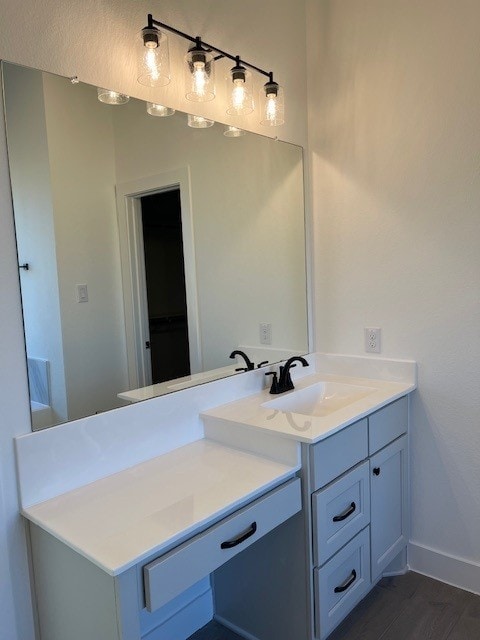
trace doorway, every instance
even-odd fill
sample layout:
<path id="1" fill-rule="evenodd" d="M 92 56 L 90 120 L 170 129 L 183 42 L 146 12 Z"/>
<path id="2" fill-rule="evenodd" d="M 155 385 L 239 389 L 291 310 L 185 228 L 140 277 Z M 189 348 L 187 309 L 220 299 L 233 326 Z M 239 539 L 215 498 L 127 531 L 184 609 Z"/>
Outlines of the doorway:
<path id="1" fill-rule="evenodd" d="M 186 300 L 186 329 L 182 330 L 186 338 L 189 368 L 185 374 L 186 368 L 176 368 L 171 378 L 196 373 L 203 371 L 197 293 L 197 286 L 190 177 L 189 167 L 184 167 L 116 185 L 124 311 L 129 390 L 152 385 L 151 348 L 149 343 L 158 341 L 150 338 L 150 316 L 163 315 L 172 319 L 177 315 L 185 315 L 185 311 L 179 312 L 175 309 L 162 309 L 159 315 L 155 310 L 150 314 L 146 280 L 146 264 L 144 250 L 143 209 L 147 220 L 150 216 L 148 211 L 151 207 L 157 212 L 150 215 L 160 220 L 159 210 L 155 204 L 155 198 L 171 198 L 177 201 L 176 210 L 180 219 L 180 227 L 176 221 L 176 230 L 171 229 L 167 232 L 181 238 L 182 243 L 184 283 L 180 297 L 177 290 L 174 299 L 181 297 Z M 174 273 L 168 259 L 161 275 L 168 279 Z M 186 358 L 178 355 L 170 359 L 170 365 L 185 364 Z M 177 214 L 167 214 L 165 222 L 168 227 Z M 168 342 L 169 348 L 177 338 Z M 164 286 L 169 288 L 171 283 L 167 282 Z M 158 371 L 155 364 L 155 376 Z"/>
<path id="2" fill-rule="evenodd" d="M 145 276 L 148 316 L 149 338 L 147 345 L 150 350 L 152 385 L 190 374 L 189 347 L 186 292 L 180 194 L 180 189 L 177 187 L 140 198 L 141 206 L 145 269 Z"/>

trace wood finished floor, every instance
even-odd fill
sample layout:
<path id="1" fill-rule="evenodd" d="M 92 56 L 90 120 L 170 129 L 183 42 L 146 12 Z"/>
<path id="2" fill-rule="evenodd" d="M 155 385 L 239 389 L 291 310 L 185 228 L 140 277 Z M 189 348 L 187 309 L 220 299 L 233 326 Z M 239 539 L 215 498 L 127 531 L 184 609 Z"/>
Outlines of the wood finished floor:
<path id="1" fill-rule="evenodd" d="M 327 640 L 480 640 L 480 597 L 410 571 L 404 576 L 383 579 L 331 635 Z M 187 640 L 244 640 L 239 636 L 213 621 L 193 635 Z"/>

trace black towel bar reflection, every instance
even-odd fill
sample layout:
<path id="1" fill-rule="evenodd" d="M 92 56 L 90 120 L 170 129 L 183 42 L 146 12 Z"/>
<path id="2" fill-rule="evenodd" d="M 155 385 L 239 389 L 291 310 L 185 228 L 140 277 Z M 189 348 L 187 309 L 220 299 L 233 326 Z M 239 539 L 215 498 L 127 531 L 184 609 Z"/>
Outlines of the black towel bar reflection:
<path id="1" fill-rule="evenodd" d="M 240 544 L 246 540 L 253 535 L 257 530 L 257 523 L 253 522 L 247 530 L 239 535 L 239 536 L 235 538 L 221 543 L 221 549 L 229 549 L 234 547 Z"/>

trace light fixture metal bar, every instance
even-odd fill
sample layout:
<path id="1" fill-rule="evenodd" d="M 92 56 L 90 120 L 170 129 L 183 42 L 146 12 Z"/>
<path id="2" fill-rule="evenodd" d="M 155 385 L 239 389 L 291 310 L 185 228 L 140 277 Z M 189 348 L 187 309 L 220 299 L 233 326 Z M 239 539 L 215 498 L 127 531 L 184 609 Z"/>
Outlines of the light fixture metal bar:
<path id="1" fill-rule="evenodd" d="M 173 27 L 162 22 L 158 21 L 153 18 L 152 14 L 148 14 L 148 28 L 160 27 L 173 33 L 195 44 L 199 41 L 199 37 L 194 37 Z M 226 57 L 236 63 L 239 57 L 231 54 L 221 49 L 202 40 L 201 41 L 202 45 L 208 49 L 217 53 L 222 57 Z M 273 82 L 273 72 L 269 72 L 240 58 L 242 64 L 247 67 L 269 78 L 270 82 Z"/>

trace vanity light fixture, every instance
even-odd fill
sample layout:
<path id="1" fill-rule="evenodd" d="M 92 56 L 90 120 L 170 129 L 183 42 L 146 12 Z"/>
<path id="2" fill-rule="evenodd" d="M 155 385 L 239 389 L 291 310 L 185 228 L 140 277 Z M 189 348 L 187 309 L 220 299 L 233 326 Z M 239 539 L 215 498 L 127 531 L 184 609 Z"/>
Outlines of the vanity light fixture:
<path id="1" fill-rule="evenodd" d="M 121 105 L 127 103 L 130 99 L 128 95 L 124 94 L 114 91 L 103 88 L 97 87 L 97 95 L 99 101 L 111 105 Z"/>
<path id="2" fill-rule="evenodd" d="M 245 131 L 241 129 L 234 126 L 228 125 L 230 126 L 227 126 L 223 133 L 224 133 L 224 136 L 229 137 L 240 137 L 245 135 L 246 133 Z"/>
<path id="3" fill-rule="evenodd" d="M 167 86 L 170 82 L 170 73 L 168 39 L 166 35 L 149 22 L 148 26 L 142 29 L 140 36 L 137 40 L 138 55 L 137 62 L 138 74 L 137 78 L 139 83 L 149 87 Z"/>
<path id="4" fill-rule="evenodd" d="M 196 42 L 194 46 L 190 48 L 185 57 L 185 96 L 188 100 L 198 102 L 205 102 L 215 99 L 215 71 L 214 58 L 211 52 L 204 48 L 200 38 L 196 38 Z"/>
<path id="5" fill-rule="evenodd" d="M 195 37 L 154 19 L 152 14 L 148 14 L 148 23 L 142 32 L 139 66 L 141 72 L 138 77 L 139 82 L 151 86 L 166 84 L 171 80 L 168 65 L 168 43 L 164 31 L 168 31 L 192 43 L 185 57 L 185 95 L 188 100 L 202 102 L 213 100 L 215 96 L 215 62 L 225 57 L 235 63 L 227 77 L 228 106 L 225 112 L 229 115 L 247 115 L 254 110 L 252 83 L 252 70 L 268 78 L 261 91 L 261 101 L 262 109 L 261 124 L 269 126 L 278 126 L 284 123 L 284 91 L 273 78 L 273 74 L 242 59 L 239 55 L 235 56 L 203 41 L 199 36 Z M 163 46 L 165 52 L 162 58 L 159 51 Z M 168 77 L 168 81 L 160 82 L 159 79 Z"/>
<path id="6" fill-rule="evenodd" d="M 235 66 L 231 69 L 229 74 L 226 79 L 227 85 L 227 93 L 229 101 L 229 105 L 226 111 L 228 115 L 246 115 L 252 113 L 254 109 L 253 93 L 252 88 L 252 75 L 242 63 L 239 56 L 237 56 Z"/>
<path id="7" fill-rule="evenodd" d="M 146 109 L 148 114 L 153 116 L 160 117 L 165 117 L 170 116 L 175 114 L 175 110 L 171 108 L 155 103 L 148 102 L 146 104 Z"/>
<path id="8" fill-rule="evenodd" d="M 283 88 L 278 85 L 273 79 L 273 75 L 271 75 L 269 81 L 264 85 L 262 94 L 261 95 L 261 101 L 262 117 L 261 124 L 268 126 L 278 126 L 284 124 L 284 95 Z"/>
<path id="9" fill-rule="evenodd" d="M 215 123 L 213 120 L 207 119 L 201 116 L 193 115 L 188 113 L 187 123 L 189 127 L 203 129 L 208 128 L 214 125 Z"/>

